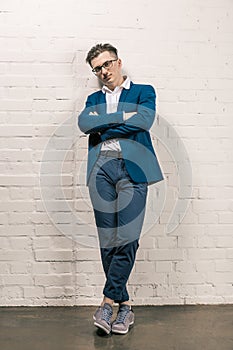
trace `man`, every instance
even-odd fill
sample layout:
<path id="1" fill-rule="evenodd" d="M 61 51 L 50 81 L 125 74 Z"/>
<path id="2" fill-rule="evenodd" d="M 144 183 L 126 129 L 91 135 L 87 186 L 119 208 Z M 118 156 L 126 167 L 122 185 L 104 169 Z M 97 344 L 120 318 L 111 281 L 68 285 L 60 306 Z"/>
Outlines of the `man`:
<path id="1" fill-rule="evenodd" d="M 117 49 L 109 44 L 97 44 L 88 52 L 86 60 L 91 66 L 92 71 L 103 85 L 102 89 L 88 96 L 85 107 L 79 116 L 78 121 L 79 127 L 85 134 L 89 134 L 89 145 L 87 175 L 87 183 L 94 211 L 100 245 L 102 263 L 106 278 L 106 282 L 103 291 L 103 301 L 93 316 L 95 325 L 106 333 L 126 334 L 134 322 L 134 313 L 130 305 L 129 296 L 126 285 L 134 264 L 144 217 L 148 185 L 163 180 L 163 176 L 154 151 L 148 130 L 153 124 L 155 117 L 155 92 L 152 86 L 135 84 L 126 76 L 122 75 L 122 62 L 118 55 Z M 115 321 L 111 323 L 113 312 L 112 306 L 114 302 L 119 304 L 119 309 Z"/>

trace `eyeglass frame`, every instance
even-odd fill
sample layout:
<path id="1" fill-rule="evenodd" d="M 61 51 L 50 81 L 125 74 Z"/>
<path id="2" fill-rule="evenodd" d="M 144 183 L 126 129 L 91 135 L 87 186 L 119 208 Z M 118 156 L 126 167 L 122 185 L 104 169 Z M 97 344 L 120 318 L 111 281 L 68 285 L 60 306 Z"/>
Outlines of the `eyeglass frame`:
<path id="1" fill-rule="evenodd" d="M 103 63 L 103 65 L 99 66 L 96 67 L 92 69 L 92 72 L 96 75 L 100 74 L 100 73 L 102 70 L 102 68 L 109 69 L 111 68 L 113 64 L 112 64 L 113 62 L 118 60 L 118 58 L 110 60 L 108 60 Z M 107 62 L 111 64 L 109 65 L 111 66 L 105 67 L 105 65 Z M 97 69 L 100 71 L 96 72 L 96 70 Z"/>

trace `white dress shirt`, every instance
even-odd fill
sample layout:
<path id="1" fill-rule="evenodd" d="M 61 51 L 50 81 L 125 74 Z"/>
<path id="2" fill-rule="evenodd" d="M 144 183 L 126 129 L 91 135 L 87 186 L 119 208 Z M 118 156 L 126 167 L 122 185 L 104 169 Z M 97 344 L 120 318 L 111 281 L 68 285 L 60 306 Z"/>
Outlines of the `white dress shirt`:
<path id="1" fill-rule="evenodd" d="M 125 78 L 124 82 L 119 86 L 115 87 L 113 91 L 108 88 L 108 87 L 104 85 L 102 89 L 102 92 L 106 94 L 106 97 L 107 113 L 113 113 L 117 111 L 117 109 L 121 93 L 123 89 L 129 89 L 130 87 L 130 78 L 125 76 L 124 78 Z M 121 151 L 121 149 L 120 144 L 117 138 L 113 138 L 115 139 L 110 139 L 103 142 L 101 149 L 102 150 L 108 150 Z"/>

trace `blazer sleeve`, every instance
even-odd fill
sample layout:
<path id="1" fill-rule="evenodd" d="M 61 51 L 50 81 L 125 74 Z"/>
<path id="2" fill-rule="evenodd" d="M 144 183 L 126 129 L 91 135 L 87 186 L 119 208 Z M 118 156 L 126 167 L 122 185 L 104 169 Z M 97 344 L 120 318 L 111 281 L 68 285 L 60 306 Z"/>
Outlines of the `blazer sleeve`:
<path id="1" fill-rule="evenodd" d="M 136 106 L 135 104 L 136 113 L 132 117 L 124 121 L 124 124 L 117 125 L 113 125 L 108 128 L 101 133 L 101 141 L 104 141 L 108 139 L 115 138 L 126 137 L 130 134 L 139 132 L 144 131 L 148 131 L 151 127 L 155 119 L 156 103 L 156 95 L 155 91 L 153 87 L 149 85 L 142 85 L 142 87 L 139 96 L 139 100 Z"/>
<path id="2" fill-rule="evenodd" d="M 93 98 L 93 95 L 89 95 L 91 96 L 88 96 L 84 110 L 81 113 L 78 118 L 78 125 L 81 131 L 85 133 L 85 134 L 89 134 L 99 132 L 104 132 L 105 130 L 115 126 L 123 123 L 123 111 L 112 113 L 106 114 L 108 113 L 103 113 L 97 114 L 97 110 L 98 106 Z"/>

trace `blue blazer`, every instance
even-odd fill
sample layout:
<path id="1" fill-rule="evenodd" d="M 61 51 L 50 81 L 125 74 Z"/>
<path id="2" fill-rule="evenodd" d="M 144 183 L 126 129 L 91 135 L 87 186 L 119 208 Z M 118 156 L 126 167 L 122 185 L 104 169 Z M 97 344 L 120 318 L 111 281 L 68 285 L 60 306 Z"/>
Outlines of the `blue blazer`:
<path id="1" fill-rule="evenodd" d="M 78 125 L 81 131 L 89 135 L 89 147 L 87 169 L 87 185 L 92 170 L 98 157 L 101 147 L 101 143 L 106 140 L 118 137 L 121 148 L 126 168 L 132 180 L 137 183 L 146 183 L 151 184 L 163 180 L 163 175 L 154 150 L 149 132 L 155 118 L 155 103 L 156 95 L 153 87 L 149 85 L 135 84 L 131 82 L 130 89 L 123 89 L 121 93 L 116 113 L 106 113 L 106 95 L 100 90 L 88 96 L 85 107 L 78 118 Z M 136 112 L 132 117 L 124 121 L 123 116 L 125 112 Z"/>

